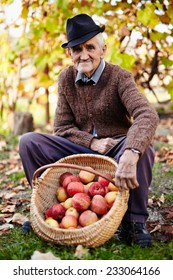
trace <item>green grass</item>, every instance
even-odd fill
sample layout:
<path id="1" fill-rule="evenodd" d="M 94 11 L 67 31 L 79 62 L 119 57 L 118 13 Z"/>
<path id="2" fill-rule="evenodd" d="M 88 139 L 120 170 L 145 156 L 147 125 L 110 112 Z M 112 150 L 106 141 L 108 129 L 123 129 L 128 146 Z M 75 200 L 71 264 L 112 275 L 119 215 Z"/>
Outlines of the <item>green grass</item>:
<path id="1" fill-rule="evenodd" d="M 25 176 L 24 171 L 20 171 L 22 172 L 13 173 L 8 175 L 7 177 L 10 179 L 11 179 L 11 181 L 15 182 L 20 179 L 24 177 Z"/>
<path id="2" fill-rule="evenodd" d="M 50 251 L 56 256 L 64 260 L 73 260 L 77 259 L 75 255 L 76 246 L 71 246 L 55 245 L 42 240 L 37 236 L 35 234 L 32 230 L 28 233 L 23 233 L 20 226 L 18 226 L 5 235 L 0 237 L 0 260 L 27 260 L 31 259 L 31 256 L 35 250 L 39 250 L 43 253 Z M 141 248 L 137 245 L 129 246 L 118 241 L 113 237 L 108 241 L 104 245 L 97 248 L 90 248 L 87 253 L 83 257 L 84 260 L 173 260 L 173 240 L 166 244 L 163 242 L 153 242 L 152 248 Z"/>

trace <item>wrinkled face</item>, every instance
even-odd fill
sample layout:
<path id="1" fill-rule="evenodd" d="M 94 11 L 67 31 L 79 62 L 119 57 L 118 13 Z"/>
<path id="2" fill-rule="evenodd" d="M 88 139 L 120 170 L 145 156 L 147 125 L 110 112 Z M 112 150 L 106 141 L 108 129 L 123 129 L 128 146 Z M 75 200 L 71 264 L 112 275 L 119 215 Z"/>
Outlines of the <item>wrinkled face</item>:
<path id="1" fill-rule="evenodd" d="M 96 35 L 95 37 L 94 37 L 87 41 L 82 44 L 76 46 L 69 49 L 69 53 L 74 64 L 74 65 L 79 72 L 84 73 L 87 77 L 91 77 L 99 65 L 102 58 L 104 58 L 106 47 L 105 45 L 103 46 L 100 44 L 98 39 Z"/>

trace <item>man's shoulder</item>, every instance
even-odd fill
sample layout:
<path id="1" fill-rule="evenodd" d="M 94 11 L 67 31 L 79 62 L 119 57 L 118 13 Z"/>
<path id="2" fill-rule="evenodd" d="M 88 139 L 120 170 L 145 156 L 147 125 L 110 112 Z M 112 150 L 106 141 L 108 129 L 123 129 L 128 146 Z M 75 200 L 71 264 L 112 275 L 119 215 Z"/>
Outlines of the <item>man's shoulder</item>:
<path id="1" fill-rule="evenodd" d="M 61 71 L 58 77 L 58 79 L 62 81 L 62 80 L 66 79 L 70 79 L 69 78 L 74 76 L 75 72 L 74 66 L 69 66 L 67 67 Z"/>
<path id="2" fill-rule="evenodd" d="M 105 62 L 106 67 L 112 70 L 113 70 L 120 72 L 129 73 L 131 72 L 126 69 L 116 64 L 109 62 Z"/>
<path id="3" fill-rule="evenodd" d="M 131 76 L 131 72 L 124 68 L 118 65 L 108 62 L 106 62 L 105 65 L 105 70 L 107 71 L 111 71 L 111 73 L 116 74 L 113 76 L 123 76 L 121 75 L 126 76 Z"/>

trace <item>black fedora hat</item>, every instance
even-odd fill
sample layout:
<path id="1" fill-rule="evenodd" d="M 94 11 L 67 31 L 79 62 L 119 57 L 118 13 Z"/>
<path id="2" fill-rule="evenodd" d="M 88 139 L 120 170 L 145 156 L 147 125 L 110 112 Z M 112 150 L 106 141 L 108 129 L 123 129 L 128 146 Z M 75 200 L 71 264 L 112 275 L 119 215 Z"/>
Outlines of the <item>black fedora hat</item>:
<path id="1" fill-rule="evenodd" d="M 105 27 L 104 25 L 101 27 L 97 25 L 96 24 L 91 17 L 86 14 L 81 14 L 74 16 L 74 17 L 67 20 L 66 29 L 67 36 L 68 42 L 63 44 L 62 43 L 62 48 L 66 48 L 73 47 L 75 46 L 83 43 L 90 39 L 99 33 L 104 31 Z"/>

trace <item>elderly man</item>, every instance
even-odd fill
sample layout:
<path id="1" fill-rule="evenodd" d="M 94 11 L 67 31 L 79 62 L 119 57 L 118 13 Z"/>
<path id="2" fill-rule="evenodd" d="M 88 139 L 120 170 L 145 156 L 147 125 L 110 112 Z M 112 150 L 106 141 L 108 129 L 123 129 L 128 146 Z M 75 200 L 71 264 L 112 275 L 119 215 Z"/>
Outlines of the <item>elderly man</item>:
<path id="1" fill-rule="evenodd" d="M 68 42 L 63 44 L 62 47 L 67 49 L 74 65 L 63 70 L 59 76 L 58 85 L 58 102 L 54 122 L 54 134 L 52 135 L 37 133 L 34 132 L 23 135 L 20 142 L 20 154 L 27 179 L 31 185 L 33 172 L 41 166 L 54 162 L 63 157 L 73 154 L 83 153 L 100 154 L 115 158 L 118 163 L 118 167 L 115 176 L 115 183 L 121 189 L 130 189 L 130 196 L 128 204 L 128 209 L 123 219 L 120 236 L 125 237 L 128 242 L 134 242 L 142 247 L 151 246 L 151 237 L 146 229 L 145 224 L 148 217 L 147 207 L 148 195 L 148 191 L 152 178 L 152 169 L 154 161 L 154 152 L 151 142 L 158 123 L 158 116 L 154 109 L 143 95 L 138 90 L 131 73 L 120 67 L 104 61 L 106 49 L 102 34 L 106 26 L 101 27 L 95 24 L 91 17 L 85 14 L 80 14 L 72 18 L 68 19 L 66 29 Z"/>

